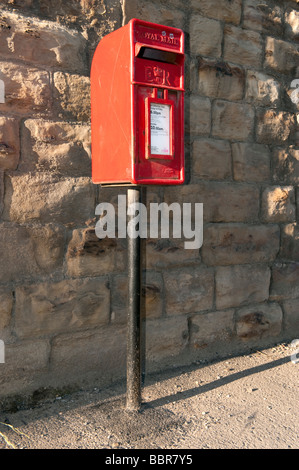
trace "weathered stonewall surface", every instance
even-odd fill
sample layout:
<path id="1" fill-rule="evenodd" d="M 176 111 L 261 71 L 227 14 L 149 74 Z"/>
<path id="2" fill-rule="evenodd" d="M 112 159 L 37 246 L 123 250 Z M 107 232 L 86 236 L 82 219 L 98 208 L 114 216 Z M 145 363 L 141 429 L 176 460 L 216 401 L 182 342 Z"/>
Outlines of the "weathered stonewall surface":
<path id="1" fill-rule="evenodd" d="M 178 0 L 86 0 L 78 2 L 58 2 L 42 0 L 0 2 L 0 339 L 5 342 L 5 364 L 0 364 L 0 400 L 17 396 L 16 404 L 30 394 L 43 395 L 51 388 L 58 392 L 99 383 L 101 387 L 126 376 L 127 272 L 127 239 L 97 238 L 95 207 L 99 202 L 111 202 L 117 211 L 117 195 L 126 193 L 126 188 L 103 188 L 93 184 L 91 178 L 90 93 L 90 67 L 94 51 L 101 38 L 134 18 L 181 28 L 185 34 L 185 126 L 186 184 L 178 187 L 153 186 L 145 188 L 143 194 L 148 209 L 151 202 L 189 204 L 203 203 L 203 245 L 197 249 L 185 249 L 185 233 L 180 237 L 142 239 L 142 277 L 141 304 L 144 371 L 155 370 L 176 364 L 239 353 L 299 337 L 299 228 L 299 138 L 297 94 L 294 80 L 299 79 L 299 6 L 296 0 L 192 0 L 185 2 Z"/>

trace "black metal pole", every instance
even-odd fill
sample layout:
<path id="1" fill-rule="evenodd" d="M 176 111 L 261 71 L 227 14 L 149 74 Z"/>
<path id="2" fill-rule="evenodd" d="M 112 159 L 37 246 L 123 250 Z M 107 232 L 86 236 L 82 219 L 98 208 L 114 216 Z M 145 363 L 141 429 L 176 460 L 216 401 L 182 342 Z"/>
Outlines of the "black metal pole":
<path id="1" fill-rule="evenodd" d="M 141 243 L 139 235 L 135 238 L 130 235 L 129 225 L 128 228 L 128 307 L 127 330 L 127 383 L 126 408 L 129 410 L 139 411 L 141 400 L 141 372 L 140 349 L 140 312 L 141 290 L 141 266 L 140 247 Z M 141 190 L 137 187 L 127 189 L 127 202 L 128 206 L 133 203 L 137 203 L 141 202 Z M 128 224 L 132 219 L 135 215 L 128 215 Z"/>

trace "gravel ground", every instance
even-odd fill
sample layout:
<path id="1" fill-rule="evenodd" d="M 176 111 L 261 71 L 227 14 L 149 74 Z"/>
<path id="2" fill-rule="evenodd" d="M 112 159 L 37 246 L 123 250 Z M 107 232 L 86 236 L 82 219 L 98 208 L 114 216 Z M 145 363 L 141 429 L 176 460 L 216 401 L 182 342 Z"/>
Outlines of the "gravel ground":
<path id="1" fill-rule="evenodd" d="M 139 413 L 130 412 L 125 409 L 125 384 L 118 384 L 104 390 L 81 390 L 73 394 L 45 401 L 30 409 L 23 409 L 12 413 L 0 412 L 0 449 L 99 449 L 114 450 L 116 456 L 119 449 L 298 449 L 298 383 L 299 365 L 290 359 L 294 350 L 287 344 L 280 344 L 268 349 L 211 363 L 200 363 L 148 376 L 142 390 L 142 407 Z"/>

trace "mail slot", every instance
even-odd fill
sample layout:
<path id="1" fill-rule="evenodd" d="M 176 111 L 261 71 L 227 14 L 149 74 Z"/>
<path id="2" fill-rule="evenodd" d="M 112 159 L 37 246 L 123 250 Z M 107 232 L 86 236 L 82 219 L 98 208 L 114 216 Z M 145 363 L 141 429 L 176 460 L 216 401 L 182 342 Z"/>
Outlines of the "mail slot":
<path id="1" fill-rule="evenodd" d="M 93 57 L 91 69 L 91 126 L 92 148 L 92 182 L 104 185 L 120 185 L 179 184 L 184 183 L 184 33 L 179 29 L 134 19 L 126 25 L 104 37 L 97 46 Z"/>

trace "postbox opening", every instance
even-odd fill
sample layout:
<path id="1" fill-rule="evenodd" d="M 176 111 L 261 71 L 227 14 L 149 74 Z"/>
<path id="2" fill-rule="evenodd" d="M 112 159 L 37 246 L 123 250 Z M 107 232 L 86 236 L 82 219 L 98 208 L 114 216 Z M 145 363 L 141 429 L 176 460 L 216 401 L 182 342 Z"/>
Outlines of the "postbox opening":
<path id="1" fill-rule="evenodd" d="M 157 49 L 152 48 L 143 46 L 139 46 L 139 47 L 136 54 L 138 58 L 141 58 L 156 61 L 156 62 L 160 62 L 172 64 L 180 64 L 181 60 L 183 60 L 183 54 L 179 54 L 174 52 Z"/>

